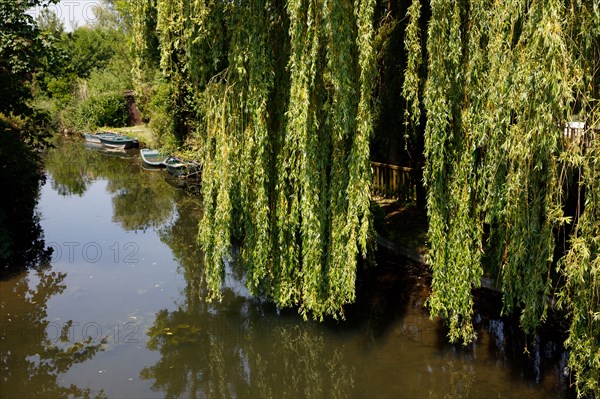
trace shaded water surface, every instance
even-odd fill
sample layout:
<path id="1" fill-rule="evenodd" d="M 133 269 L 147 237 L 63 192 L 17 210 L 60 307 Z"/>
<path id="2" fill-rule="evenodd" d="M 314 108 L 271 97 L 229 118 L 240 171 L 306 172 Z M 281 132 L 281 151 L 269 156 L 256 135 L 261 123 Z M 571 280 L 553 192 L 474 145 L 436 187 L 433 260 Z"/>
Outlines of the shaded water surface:
<path id="1" fill-rule="evenodd" d="M 234 261 L 228 265 L 223 302 L 210 304 L 203 301 L 202 257 L 195 240 L 201 211 L 200 198 L 167 179 L 164 172 L 143 170 L 136 153 L 101 152 L 78 143 L 65 143 L 48 154 L 46 162 L 48 180 L 42 191 L 38 208 L 47 245 L 54 249 L 51 263 L 43 268 L 0 280 L 1 333 L 0 340 L 0 398 L 88 396 L 129 398 L 246 397 L 317 397 L 352 398 L 375 397 L 414 398 L 561 398 L 569 396 L 563 372 L 564 363 L 553 342 L 539 340 L 529 345 L 530 357 L 515 355 L 523 349 L 510 350 L 511 333 L 502 320 L 481 318 L 478 343 L 465 348 L 447 344 L 441 324 L 430 319 L 422 306 L 428 292 L 424 277 L 404 271 L 407 267 L 403 260 L 381 255 L 378 268 L 361 275 L 358 303 L 349 308 L 346 322 L 306 323 L 293 311 L 281 311 L 248 295 Z"/>

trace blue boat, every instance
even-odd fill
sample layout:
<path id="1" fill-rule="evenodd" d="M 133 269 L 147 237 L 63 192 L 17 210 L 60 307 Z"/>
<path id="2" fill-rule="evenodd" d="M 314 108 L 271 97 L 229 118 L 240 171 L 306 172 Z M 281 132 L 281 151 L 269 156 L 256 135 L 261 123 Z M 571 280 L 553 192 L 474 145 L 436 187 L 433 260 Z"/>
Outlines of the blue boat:
<path id="1" fill-rule="evenodd" d="M 101 144 L 100 136 L 113 137 L 117 136 L 117 134 L 116 133 L 108 132 L 101 132 L 96 134 L 88 133 L 84 134 L 84 137 L 86 141 L 90 143 Z"/>

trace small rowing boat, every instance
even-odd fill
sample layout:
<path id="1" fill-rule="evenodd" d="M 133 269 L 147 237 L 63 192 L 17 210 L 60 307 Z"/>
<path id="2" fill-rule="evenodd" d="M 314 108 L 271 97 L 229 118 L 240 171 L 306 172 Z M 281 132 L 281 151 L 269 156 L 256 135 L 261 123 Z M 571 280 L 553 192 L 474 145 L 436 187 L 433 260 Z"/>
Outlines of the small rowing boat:
<path id="1" fill-rule="evenodd" d="M 102 132 L 95 134 L 84 134 L 85 140 L 90 143 L 101 144 L 107 147 L 114 148 L 126 149 L 133 148 L 137 148 L 139 144 L 138 140 L 130 137 L 111 132 Z"/>
<path id="2" fill-rule="evenodd" d="M 169 157 L 168 155 L 163 153 L 158 150 L 146 149 L 140 149 L 140 155 L 143 162 L 146 166 L 158 168 L 165 167 L 165 162 Z"/>
<path id="3" fill-rule="evenodd" d="M 202 169 L 200 164 L 196 162 L 190 162 L 184 161 L 177 157 L 173 156 L 169 156 L 164 162 L 168 172 L 173 176 L 180 178 L 200 177 Z"/>
<path id="4" fill-rule="evenodd" d="M 96 134 L 88 133 L 84 134 L 84 139 L 85 137 L 86 142 L 98 144 L 101 144 L 100 136 L 110 137 L 114 137 L 118 135 L 116 133 L 108 132 L 101 132 Z"/>
<path id="5" fill-rule="evenodd" d="M 137 139 L 134 139 L 127 136 L 115 135 L 117 136 L 98 135 L 101 143 L 105 146 L 113 148 L 121 148 L 126 149 L 139 147 L 139 143 Z"/>

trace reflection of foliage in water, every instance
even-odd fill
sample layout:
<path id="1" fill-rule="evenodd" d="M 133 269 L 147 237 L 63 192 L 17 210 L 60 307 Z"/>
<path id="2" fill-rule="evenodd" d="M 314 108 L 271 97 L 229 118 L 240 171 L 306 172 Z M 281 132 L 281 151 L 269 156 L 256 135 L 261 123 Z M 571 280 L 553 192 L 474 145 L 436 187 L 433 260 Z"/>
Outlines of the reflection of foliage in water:
<path id="1" fill-rule="evenodd" d="M 443 367 L 445 374 L 451 378 L 440 381 L 436 381 L 436 384 L 441 384 L 447 388 L 444 390 L 440 390 L 439 386 L 434 389 L 430 388 L 429 393 L 429 397 L 433 399 L 438 398 L 441 391 L 446 391 L 442 399 L 459 399 L 471 397 L 474 394 L 473 389 L 473 384 L 475 376 L 475 372 L 473 368 L 463 362 L 448 360 Z"/>
<path id="2" fill-rule="evenodd" d="M 63 196 L 68 196 L 72 195 L 83 196 L 91 183 L 96 179 L 97 175 L 91 165 L 95 165 L 99 155 L 97 152 L 84 150 L 81 146 L 70 143 L 63 143 L 57 147 L 48 151 L 45 161 L 45 167 L 52 177 L 51 185 L 53 189 Z"/>
<path id="3" fill-rule="evenodd" d="M 0 184 L 2 191 L 0 198 L 0 271 L 2 275 L 21 271 L 29 267 L 35 267 L 48 260 L 50 253 L 46 250 L 43 236 L 43 232 L 39 224 L 39 219 L 35 211 L 39 193 L 39 189 L 44 180 L 39 170 L 39 158 L 37 154 L 20 140 L 18 131 L 4 121 L 0 119 L 0 166 Z"/>
<path id="4" fill-rule="evenodd" d="M 157 363 L 142 370 L 141 378 L 154 381 L 151 389 L 163 392 L 166 398 L 195 397 L 347 397 L 353 388 L 353 372 L 345 364 L 342 345 L 337 349 L 327 348 L 325 333 L 315 332 L 313 324 L 288 325 L 284 322 L 271 325 L 256 313 L 262 311 L 229 289 L 224 290 L 223 304 L 209 304 L 201 300 L 202 270 L 200 248 L 194 239 L 201 214 L 201 210 L 198 198 L 181 193 L 177 201 L 178 218 L 170 225 L 160 231 L 161 240 L 167 244 L 180 264 L 180 270 L 186 279 L 185 302 L 175 311 L 162 310 L 157 313 L 155 323 L 149 331 L 148 349 L 161 353 L 161 358 Z"/>
<path id="5" fill-rule="evenodd" d="M 118 175 L 110 181 L 108 189 L 113 195 L 114 221 L 118 221 L 125 230 L 144 230 L 150 227 L 157 227 L 164 223 L 172 216 L 174 209 L 173 204 L 174 188 L 167 184 L 159 173 L 140 173 L 136 171 L 130 171 L 125 175 Z"/>
<path id="6" fill-rule="evenodd" d="M 54 333 L 56 337 L 50 337 L 48 332 L 49 324 L 47 320 L 47 302 L 51 297 L 62 293 L 67 287 L 63 284 L 66 274 L 40 269 L 35 273 L 35 278 L 39 280 L 35 288 L 29 288 L 30 280 L 26 274 L 1 283 L 2 287 L 0 294 L 0 320 L 2 327 L 0 334 L 2 345 L 0 345 L 0 397 L 82 397 L 89 398 L 93 393 L 89 388 L 83 389 L 73 385 L 66 387 L 60 385 L 59 375 L 67 372 L 72 366 L 86 361 L 102 350 L 105 340 L 95 343 L 88 339 L 81 341 L 75 341 L 71 321 L 64 324 L 61 331 Z M 101 390 L 98 396 L 105 397 Z"/>
<path id="7" fill-rule="evenodd" d="M 252 352 L 252 346 L 249 352 L 249 358 L 253 359 L 252 369 L 256 374 L 256 382 L 259 387 L 257 393 L 263 397 L 294 397 L 319 398 L 323 397 L 346 398 L 354 389 L 354 370 L 347 366 L 348 362 L 344 359 L 343 346 L 333 349 L 326 344 L 327 336 L 323 333 L 316 332 L 305 324 L 290 325 L 280 325 L 267 332 L 271 342 L 264 350 Z M 281 390 L 275 393 L 268 387 L 277 387 Z"/>
<path id="8" fill-rule="evenodd" d="M 154 380 L 152 390 L 164 392 L 166 398 L 198 397 L 347 397 L 353 389 L 353 371 L 346 366 L 342 347 L 333 349 L 325 345 L 326 335 L 314 331 L 308 324 L 288 325 L 284 324 L 270 325 L 256 315 L 240 322 L 237 316 L 217 315 L 205 308 L 203 303 L 195 313 L 188 307 L 181 307 L 172 313 L 165 309 L 158 312 L 154 326 L 149 331 L 148 349 L 161 352 L 161 360 L 155 364 L 142 370 L 141 378 Z M 244 303 L 237 298 L 229 298 L 229 313 L 234 314 L 242 309 L 230 309 L 238 305 L 242 308 Z"/>
<path id="9" fill-rule="evenodd" d="M 176 202 L 178 216 L 174 222 L 158 231 L 162 242 L 168 245 L 177 261 L 187 283 L 185 297 L 191 303 L 193 296 L 199 295 L 199 291 L 201 284 L 201 269 L 200 265 L 203 259 L 198 242 L 194 239 L 198 229 L 198 224 L 202 214 L 201 205 L 199 198 L 180 192 Z"/>
<path id="10" fill-rule="evenodd" d="M 56 148 L 49 151 L 46 160 L 46 167 L 52 178 L 52 187 L 61 195 L 83 195 L 94 180 L 101 179 L 108 180 L 108 190 L 113 196 L 114 221 L 119 222 L 125 230 L 136 230 L 159 226 L 170 218 L 173 212 L 173 206 L 172 199 L 175 195 L 175 189 L 165 182 L 160 172 L 142 172 L 137 159 L 130 159 L 126 152 L 121 153 L 114 151 L 98 151 L 86 148 L 81 143 L 73 142 L 66 142 L 61 144 Z"/>

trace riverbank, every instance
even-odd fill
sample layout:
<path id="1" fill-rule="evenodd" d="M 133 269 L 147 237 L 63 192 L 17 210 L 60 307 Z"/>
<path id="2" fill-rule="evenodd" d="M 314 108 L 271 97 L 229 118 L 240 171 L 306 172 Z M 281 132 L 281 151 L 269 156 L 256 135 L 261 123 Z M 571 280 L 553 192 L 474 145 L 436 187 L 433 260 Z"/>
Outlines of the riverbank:
<path id="1" fill-rule="evenodd" d="M 375 197 L 374 201 L 382 211 L 380 217 L 379 223 L 377 227 L 379 228 L 378 244 L 393 253 L 419 263 L 423 265 L 427 264 L 426 258 L 427 250 L 427 216 L 425 211 L 419 209 L 413 205 L 408 205 L 398 200 Z"/>
<path id="2" fill-rule="evenodd" d="M 101 131 L 104 130 L 116 132 L 125 135 L 138 139 L 140 143 L 147 147 L 152 148 L 156 148 L 158 144 L 152 131 L 150 127 L 146 125 L 135 125 L 137 126 L 120 127 L 122 128 L 106 127 L 107 126 L 97 129 Z"/>

